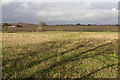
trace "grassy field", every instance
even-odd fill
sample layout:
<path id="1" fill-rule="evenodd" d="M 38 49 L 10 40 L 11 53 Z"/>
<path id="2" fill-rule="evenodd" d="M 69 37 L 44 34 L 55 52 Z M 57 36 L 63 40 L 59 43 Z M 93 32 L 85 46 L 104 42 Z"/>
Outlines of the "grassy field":
<path id="1" fill-rule="evenodd" d="M 3 78 L 117 78 L 118 70 L 118 53 L 118 33 L 116 32 L 70 32 L 56 31 L 52 32 L 48 31 L 50 32 L 32 32 L 7 33 L 2 33 L 3 37 L 2 44 L 2 67 L 3 72 L 2 74 Z"/>

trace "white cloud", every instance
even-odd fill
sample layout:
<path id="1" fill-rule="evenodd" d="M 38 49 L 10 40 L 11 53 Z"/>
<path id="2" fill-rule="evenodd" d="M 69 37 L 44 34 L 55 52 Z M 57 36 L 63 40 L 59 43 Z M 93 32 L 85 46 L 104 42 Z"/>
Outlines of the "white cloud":
<path id="1" fill-rule="evenodd" d="M 117 3 L 108 3 L 103 5 L 103 3 L 95 4 L 97 3 L 16 3 L 16 6 L 14 2 L 14 4 L 12 4 L 12 10 L 11 7 L 10 9 L 11 5 L 7 7 L 7 6 L 5 7 L 3 11 L 4 15 L 3 14 L 4 20 L 4 21 L 8 21 L 11 20 L 19 22 L 25 21 L 30 22 L 36 22 L 40 19 L 45 21 L 47 22 L 51 21 L 53 23 L 78 23 L 76 22 L 85 23 L 94 23 L 98 24 L 111 23 L 116 24 L 117 22 L 117 15 L 118 17 L 117 10 Z M 8 14 L 8 8 L 10 8 Z M 114 4 L 114 9 L 113 7 Z M 101 5 L 103 6 L 100 6 Z"/>
<path id="2" fill-rule="evenodd" d="M 27 3 L 22 3 L 22 5 L 21 3 L 22 7 L 27 8 L 29 8 L 29 4 Z"/>
<path id="3" fill-rule="evenodd" d="M 3 6 L 5 6 L 9 4 L 15 0 L 6 0 L 2 1 L 4 0 L 1 1 Z"/>
<path id="4" fill-rule="evenodd" d="M 2 2 L 119 2 L 119 0 L 2 0 Z"/>
<path id="5" fill-rule="evenodd" d="M 117 9 L 116 8 L 112 8 L 112 11 L 116 11 Z"/>

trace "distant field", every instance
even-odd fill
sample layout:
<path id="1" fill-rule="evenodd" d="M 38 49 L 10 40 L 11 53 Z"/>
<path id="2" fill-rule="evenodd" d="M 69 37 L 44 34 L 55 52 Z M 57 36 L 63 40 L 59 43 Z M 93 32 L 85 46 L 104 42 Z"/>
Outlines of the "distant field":
<path id="1" fill-rule="evenodd" d="M 76 31 L 89 32 L 104 32 L 108 31 L 113 32 L 118 32 L 118 26 L 44 26 L 43 29 L 47 31 Z"/>
<path id="2" fill-rule="evenodd" d="M 75 31 L 90 32 L 118 32 L 118 26 L 43 26 L 43 31 Z M 3 28 L 2 31 L 5 32 L 16 32 L 20 31 L 29 32 L 33 32 L 38 31 L 37 28 L 38 30 L 38 26 L 36 25 L 24 25 L 24 27 L 9 28 Z"/>
<path id="3" fill-rule="evenodd" d="M 2 74 L 3 78 L 117 78 L 118 76 L 118 48 L 118 33 L 116 32 L 74 32 L 54 31 L 49 31 L 47 32 L 28 32 L 8 33 L 2 33 L 3 37 L 2 50 L 2 68 L 3 72 Z"/>

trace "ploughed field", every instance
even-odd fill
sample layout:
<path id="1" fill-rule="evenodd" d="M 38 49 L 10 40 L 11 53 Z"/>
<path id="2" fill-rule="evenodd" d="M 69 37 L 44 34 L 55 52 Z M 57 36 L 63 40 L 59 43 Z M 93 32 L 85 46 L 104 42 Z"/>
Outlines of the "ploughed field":
<path id="1" fill-rule="evenodd" d="M 73 32 L 53 31 L 50 31 L 46 32 L 28 32 L 8 33 L 2 33 L 3 38 L 2 39 L 2 69 L 3 73 L 2 74 L 3 78 L 117 78 L 118 76 L 118 33 L 116 32 Z"/>
<path id="2" fill-rule="evenodd" d="M 110 31 L 108 32 L 118 32 L 118 26 L 110 25 L 112 26 L 107 25 L 105 26 L 99 25 L 101 26 L 91 26 L 93 25 L 89 26 L 81 26 L 83 25 L 79 26 L 80 25 L 76 26 L 71 26 L 73 25 L 70 26 L 66 25 L 62 26 L 64 25 L 60 26 L 54 25 L 51 25 L 47 26 L 42 26 L 43 29 L 41 30 L 46 31 L 77 31 L 81 32 L 79 31 L 84 32 L 104 32 L 102 31 L 106 32 Z M 3 27 L 2 30 L 4 32 L 22 32 L 20 31 L 25 32 L 34 32 L 38 31 L 38 25 L 23 25 L 23 27 L 19 27 L 9 28 L 10 27 L 6 28 L 8 27 Z"/>

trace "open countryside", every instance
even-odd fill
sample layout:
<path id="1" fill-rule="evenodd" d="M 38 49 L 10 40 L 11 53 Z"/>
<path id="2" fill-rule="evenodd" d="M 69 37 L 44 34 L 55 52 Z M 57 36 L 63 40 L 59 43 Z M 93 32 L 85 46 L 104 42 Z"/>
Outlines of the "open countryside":
<path id="1" fill-rule="evenodd" d="M 49 31 L 47 32 L 28 32 L 8 33 L 3 33 L 3 77 L 6 78 L 86 78 L 112 78 L 116 78 L 118 73 L 118 53 L 118 33 L 116 32 L 75 32 L 55 31 Z"/>
<path id="2" fill-rule="evenodd" d="M 0 67 L 0 71 L 2 70 L 1 76 L 2 75 L 3 80 L 5 79 L 9 80 L 20 79 L 50 79 L 54 78 L 59 79 L 57 78 L 63 79 L 70 78 L 78 78 L 87 80 L 96 78 L 115 79 L 115 80 L 119 78 L 119 65 L 118 67 L 119 62 L 118 51 L 120 46 L 118 37 L 120 22 L 118 18 L 119 17 L 118 12 L 120 8 L 118 2 L 114 2 L 117 0 L 111 0 L 111 2 L 102 2 L 99 0 L 98 2 L 87 0 L 82 1 L 84 2 L 75 2 L 72 0 L 74 2 L 67 2 L 56 0 L 61 2 L 53 2 L 46 0 L 41 2 L 32 0 L 27 2 L 24 0 L 22 2 L 18 2 L 14 0 L 11 0 L 4 2 L 5 0 L 2 3 L 2 19 L 0 24 L 3 26 L 0 29 L 2 38 L 0 41 L 2 42 L 2 46 L 0 48 L 2 51 L 2 58 Z M 78 0 L 81 1 L 83 0 Z M 2 69 L 1 68 L 2 65 Z"/>

